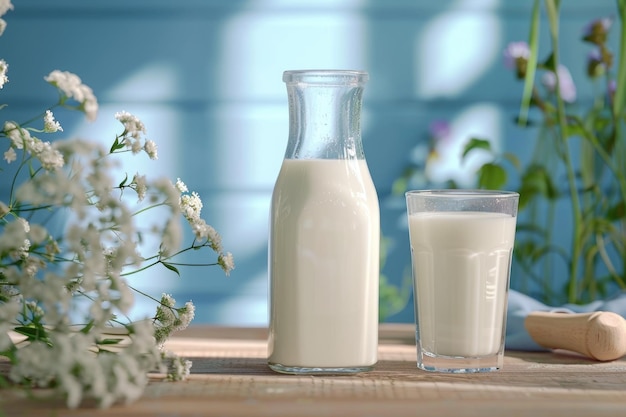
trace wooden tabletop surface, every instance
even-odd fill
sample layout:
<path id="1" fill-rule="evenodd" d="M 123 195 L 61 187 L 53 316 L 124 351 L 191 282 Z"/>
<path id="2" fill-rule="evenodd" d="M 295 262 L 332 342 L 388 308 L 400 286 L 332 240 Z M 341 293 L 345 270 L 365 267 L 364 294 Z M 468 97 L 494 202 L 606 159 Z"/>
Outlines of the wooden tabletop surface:
<path id="1" fill-rule="evenodd" d="M 88 406 L 75 410 L 65 410 L 63 401 L 46 398 L 44 394 L 27 399 L 20 390 L 0 389 L 0 416 L 217 416 L 343 416 L 431 416 L 450 417 L 475 416 L 589 417 L 626 415 L 626 358 L 610 362 L 598 362 L 565 352 L 526 352 L 506 351 L 504 369 L 493 373 L 461 375 L 428 373 L 417 369 L 412 325 L 386 325 L 381 325 L 378 363 L 373 371 L 351 376 L 290 376 L 273 373 L 266 365 L 266 329 L 251 328 L 194 327 L 180 333 L 168 343 L 167 348 L 193 360 L 192 374 L 187 381 L 174 383 L 154 377 L 141 400 L 129 405 L 116 405 L 104 411 Z"/>

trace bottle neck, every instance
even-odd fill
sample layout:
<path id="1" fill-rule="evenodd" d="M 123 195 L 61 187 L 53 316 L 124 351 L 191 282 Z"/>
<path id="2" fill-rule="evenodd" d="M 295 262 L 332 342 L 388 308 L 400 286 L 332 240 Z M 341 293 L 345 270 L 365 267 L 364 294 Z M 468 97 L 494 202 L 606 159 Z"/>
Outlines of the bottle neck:
<path id="1" fill-rule="evenodd" d="M 289 108 L 289 139 L 285 158 L 300 159 L 365 159 L 361 139 L 361 110 L 363 86 L 367 77 L 367 73 L 352 71 L 287 71 L 283 77 L 287 85 Z"/>

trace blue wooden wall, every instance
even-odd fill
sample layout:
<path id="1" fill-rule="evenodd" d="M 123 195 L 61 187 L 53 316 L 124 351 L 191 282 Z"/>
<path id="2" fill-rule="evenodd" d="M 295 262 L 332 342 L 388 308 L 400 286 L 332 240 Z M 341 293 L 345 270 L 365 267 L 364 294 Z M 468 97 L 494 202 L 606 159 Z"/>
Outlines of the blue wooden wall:
<path id="1" fill-rule="evenodd" d="M 9 82 L 0 93 L 0 102 L 11 105 L 2 111 L 4 119 L 18 119 L 44 108 L 55 100 L 55 91 L 42 80 L 54 68 L 76 73 L 93 89 L 101 105 L 98 121 L 90 124 L 76 117 L 61 119 L 67 136 L 80 136 L 110 142 L 118 128 L 114 113 L 123 109 L 135 114 L 147 124 L 148 136 L 159 144 L 159 162 L 131 167 L 149 174 L 182 178 L 192 190 L 198 191 L 204 200 L 203 216 L 222 234 L 225 247 L 234 254 L 237 266 L 228 279 L 216 268 L 183 270 L 182 279 L 161 270 L 142 275 L 136 285 L 153 292 L 169 291 L 181 302 L 192 299 L 197 306 L 196 322 L 246 325 L 267 323 L 267 225 L 270 194 L 281 163 L 287 139 L 286 91 L 280 77 L 285 69 L 347 68 L 368 70 L 371 78 L 364 97 L 363 136 L 366 155 L 381 201 L 383 233 L 393 241 L 384 271 L 393 283 L 400 284 L 408 272 L 409 251 L 403 198 L 390 196 L 391 185 L 411 158 L 421 158 L 431 122 L 442 119 L 451 122 L 454 143 L 435 173 L 441 181 L 451 178 L 463 185 L 472 186 L 471 165 L 458 168 L 458 148 L 471 134 L 490 138 L 498 149 L 514 152 L 523 160 L 530 154 L 532 132 L 516 129 L 511 121 L 517 110 L 522 86 L 502 64 L 502 50 L 509 41 L 526 40 L 532 1 L 492 0 L 299 0 L 182 0 L 177 2 L 162 0 L 14 0 L 15 9 L 4 16 L 9 25 L 0 40 L 0 57 L 9 62 Z M 576 80 L 584 78 L 586 47 L 579 41 L 582 28 L 591 19 L 615 14 L 614 0 L 563 1 L 562 57 Z M 413 321 L 411 305 L 389 320 Z M 590 98 L 589 86 L 579 85 L 580 102 Z M 547 52 L 547 23 L 543 24 L 542 41 Z"/>

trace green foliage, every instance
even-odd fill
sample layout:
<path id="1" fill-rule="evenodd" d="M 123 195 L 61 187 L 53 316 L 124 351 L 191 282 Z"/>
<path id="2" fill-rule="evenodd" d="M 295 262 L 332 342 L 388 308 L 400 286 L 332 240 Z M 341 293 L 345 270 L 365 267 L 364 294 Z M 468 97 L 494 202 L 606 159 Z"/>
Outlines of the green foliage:
<path id="1" fill-rule="evenodd" d="M 379 277 L 379 322 L 383 322 L 388 318 L 404 309 L 408 302 L 411 291 L 411 287 L 410 276 L 404 280 L 402 286 L 397 286 L 389 282 L 387 276 L 381 273 Z M 382 236 L 381 240 L 380 249 L 380 269 L 382 270 L 386 262 L 389 246 L 391 242 L 390 238 Z"/>
<path id="2" fill-rule="evenodd" d="M 491 158 L 476 171 L 476 187 L 486 189 L 516 188 L 520 195 L 520 211 L 514 256 L 523 273 L 515 279 L 523 281 L 521 290 L 531 288 L 537 292 L 530 294 L 553 306 L 566 302 L 582 304 L 626 288 L 626 138 L 623 131 L 626 118 L 626 0 L 617 0 L 618 19 L 608 18 L 594 20 L 588 26 L 580 40 L 595 50 L 595 58 L 588 61 L 587 74 L 598 94 L 591 103 L 575 103 L 575 92 L 568 95 L 567 88 L 575 88 L 567 70 L 560 61 L 560 2 L 556 0 L 535 0 L 531 13 L 527 50 L 520 54 L 518 42 L 510 51 L 516 78 L 523 83 L 519 114 L 515 118 L 517 128 L 538 132 L 531 143 L 533 151 L 530 161 L 524 167 L 514 154 L 494 150 L 488 138 L 469 138 L 461 154 L 462 162 L 477 151 Z M 430 153 L 425 164 L 411 164 L 393 184 L 393 193 L 399 195 L 409 188 L 413 179 L 425 174 L 428 162 L 438 157 L 436 147 L 431 142 Z M 618 26 L 619 59 L 615 60 L 608 44 L 611 26 Z M 550 42 L 544 59 L 540 59 L 541 24 L 547 22 Z M 540 74 L 551 76 L 553 84 L 549 84 L 542 78 L 543 86 L 536 81 Z M 570 222 L 564 227 L 563 220 Z"/>
<path id="3" fill-rule="evenodd" d="M 517 77 L 524 80 L 524 90 L 518 124 L 522 128 L 530 127 L 527 116 L 530 107 L 536 107 L 541 113 L 540 133 L 536 139 L 533 159 L 519 171 L 520 210 L 525 212 L 525 222 L 518 222 L 515 257 L 529 280 L 543 288 L 543 301 L 550 303 L 585 303 L 619 289 L 626 289 L 626 212 L 625 208 L 626 188 L 626 174 L 623 168 L 626 161 L 626 146 L 623 134 L 626 73 L 626 32 L 623 25 L 626 12 L 623 1 L 618 1 L 621 30 L 619 66 L 613 71 L 613 55 L 606 44 L 612 22 L 597 20 L 590 24 L 589 33 L 581 39 L 597 48 L 601 61 L 595 64 L 602 66 L 601 80 L 597 73 L 589 71 L 591 81 L 607 87 L 616 81 L 617 87 L 612 91 L 603 89 L 589 109 L 583 109 L 583 115 L 576 114 L 583 106 L 570 106 L 560 94 L 563 81 L 559 72 L 559 21 L 560 5 L 558 1 L 544 0 L 551 41 L 551 51 L 541 63 L 537 59 L 539 47 L 538 39 L 541 19 L 540 2 L 535 0 L 531 18 L 528 59 L 517 63 Z M 494 155 L 494 161 L 486 164 L 478 171 L 478 186 L 482 188 L 500 188 L 507 184 L 507 172 L 502 163 L 504 159 Z M 542 94 L 535 82 L 537 70 L 551 71 L 556 79 L 555 89 Z M 462 155 L 478 148 L 492 152 L 488 141 L 471 139 Z M 558 229 L 557 219 L 564 214 L 563 201 L 572 225 L 566 230 Z M 559 236 L 563 233 L 571 233 L 571 244 L 566 247 L 559 246 Z M 556 264 L 564 265 L 567 277 L 555 277 Z M 554 286 L 564 281 L 565 285 L 562 291 Z"/>

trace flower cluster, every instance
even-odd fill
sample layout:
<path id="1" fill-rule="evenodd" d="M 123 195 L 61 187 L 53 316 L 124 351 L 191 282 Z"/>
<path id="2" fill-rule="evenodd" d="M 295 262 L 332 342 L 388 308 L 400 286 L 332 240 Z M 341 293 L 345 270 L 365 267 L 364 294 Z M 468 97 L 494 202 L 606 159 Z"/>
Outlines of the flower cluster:
<path id="1" fill-rule="evenodd" d="M 543 74 L 542 83 L 549 93 L 556 94 L 557 74 L 559 82 L 559 94 L 565 102 L 572 103 L 576 101 L 577 92 L 573 79 L 569 70 L 566 66 L 561 64 L 555 69 L 548 66 L 542 66 L 547 71 Z M 516 41 L 508 44 L 504 51 L 504 60 L 505 66 L 516 71 L 516 75 L 518 79 L 525 79 L 530 54 L 530 47 L 525 41 Z"/>
<path id="2" fill-rule="evenodd" d="M 184 263 L 177 263 L 175 259 L 186 251 L 207 249 L 212 259 L 201 265 L 220 267 L 227 276 L 234 267 L 232 255 L 223 250 L 219 234 L 201 218 L 202 201 L 196 192 L 189 194 L 183 182 L 160 178 L 151 180 L 137 172 L 132 178 L 114 178 L 118 153 L 144 154 L 151 159 L 157 159 L 157 145 L 146 137 L 146 128 L 139 118 L 125 111 L 114 115 L 123 127 L 108 149 L 95 142 L 75 139 L 42 140 L 43 135 L 60 134 L 64 130 L 52 111 L 66 109 L 82 111 L 89 121 L 97 117 L 98 102 L 92 90 L 74 73 L 55 70 L 43 78 L 59 92 L 59 101 L 29 122 L 6 121 L 0 128 L 0 144 L 4 149 L 0 174 L 5 178 L 0 183 L 6 187 L 0 195 L 0 355 L 11 362 L 9 375 L 0 375 L 0 385 L 12 383 L 30 387 L 55 387 L 66 399 L 68 406 L 77 407 L 85 397 L 96 399 L 103 408 L 119 401 L 131 401 L 141 396 L 150 372 L 166 372 L 170 380 L 184 380 L 192 363 L 164 350 L 164 343 L 173 332 L 186 328 L 195 316 L 195 307 L 190 300 L 180 308 L 170 294 L 153 297 L 134 288 L 127 278 L 133 274 L 160 265 L 177 274 Z M 137 320 L 126 318 L 137 294 L 153 300 L 156 306 L 155 316 Z M 181 249 L 183 232 L 180 219 L 186 219 L 194 235 L 193 243 Z M 161 243 L 155 253 L 143 253 L 146 249 L 140 244 L 150 237 Z M 0 60 L 0 89 L 9 81 L 7 62 Z M 0 0 L 0 17 L 14 6 L 8 0 Z M 4 20 L 0 20 L 0 34 L 5 26 Z M 158 216 L 145 216 L 155 210 Z"/>

